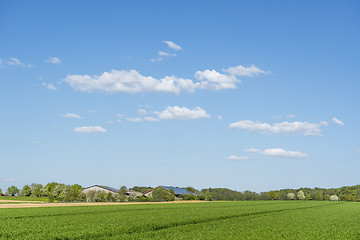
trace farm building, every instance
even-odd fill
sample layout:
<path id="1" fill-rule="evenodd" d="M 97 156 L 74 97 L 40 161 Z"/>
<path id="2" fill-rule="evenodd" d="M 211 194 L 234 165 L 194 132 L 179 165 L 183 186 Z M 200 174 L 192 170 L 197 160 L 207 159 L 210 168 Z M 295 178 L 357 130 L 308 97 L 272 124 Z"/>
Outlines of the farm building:
<path id="1" fill-rule="evenodd" d="M 105 193 L 106 194 L 110 193 L 115 194 L 119 193 L 119 189 L 114 188 L 106 186 L 98 185 L 94 185 L 83 189 L 82 192 L 82 193 L 86 193 L 85 194 L 91 191 L 101 191 Z M 133 190 L 128 190 L 124 193 L 127 195 L 133 197 L 139 197 L 143 195 L 144 194 Z"/>
<path id="2" fill-rule="evenodd" d="M 152 191 L 158 188 L 162 188 L 169 191 L 172 190 L 173 190 L 174 193 L 176 198 L 178 199 L 181 198 L 180 195 L 189 195 L 193 194 L 194 196 L 198 196 L 197 194 L 192 192 L 185 188 L 182 188 L 170 186 L 159 186 L 155 188 L 148 191 L 144 193 L 144 196 L 149 197 L 151 197 Z"/>
<path id="3" fill-rule="evenodd" d="M 101 191 L 105 193 L 106 194 L 110 193 L 115 194 L 119 192 L 119 190 L 111 187 L 99 185 L 94 185 L 83 189 L 82 192 L 82 193 L 86 193 L 85 194 L 91 191 Z"/>

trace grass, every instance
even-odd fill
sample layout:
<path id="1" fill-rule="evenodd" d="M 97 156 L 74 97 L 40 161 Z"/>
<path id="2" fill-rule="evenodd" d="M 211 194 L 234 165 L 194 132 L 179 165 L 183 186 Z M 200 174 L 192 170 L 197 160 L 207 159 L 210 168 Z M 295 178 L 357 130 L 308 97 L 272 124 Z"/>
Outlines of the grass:
<path id="1" fill-rule="evenodd" d="M 0 196 L 0 200 L 8 200 L 25 201 L 40 201 L 44 202 L 48 199 L 45 197 L 34 197 L 18 196 Z"/>
<path id="2" fill-rule="evenodd" d="M 360 239 L 360 231 L 358 227 L 360 223 L 360 204 L 347 202 L 336 203 L 332 202 L 297 201 L 249 201 L 245 202 L 218 202 L 146 205 L 97 206 L 42 208 L 8 209 L 0 209 L 0 239 L 119 239 L 254 239 Z"/>

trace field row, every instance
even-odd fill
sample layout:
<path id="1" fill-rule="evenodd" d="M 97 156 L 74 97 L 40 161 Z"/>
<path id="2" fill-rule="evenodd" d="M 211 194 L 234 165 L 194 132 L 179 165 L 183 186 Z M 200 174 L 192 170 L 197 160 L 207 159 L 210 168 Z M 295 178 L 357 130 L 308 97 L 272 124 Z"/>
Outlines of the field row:
<path id="1" fill-rule="evenodd" d="M 134 205 L 83 207 L 40 208 L 32 209 L 0 209 L 0 239 L 150 239 L 187 239 L 191 238 L 210 239 L 359 239 L 360 235 L 357 227 L 360 223 L 360 205 L 355 203 L 311 202 L 270 201 L 259 201 L 255 202 L 217 202 L 149 205 Z"/>

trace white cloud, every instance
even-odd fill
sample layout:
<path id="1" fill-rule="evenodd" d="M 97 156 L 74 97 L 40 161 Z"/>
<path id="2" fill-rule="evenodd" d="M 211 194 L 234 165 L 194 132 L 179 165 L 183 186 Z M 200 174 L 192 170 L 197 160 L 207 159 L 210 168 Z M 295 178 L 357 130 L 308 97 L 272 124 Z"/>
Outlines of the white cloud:
<path id="1" fill-rule="evenodd" d="M 42 85 L 51 90 L 54 91 L 57 89 L 54 85 L 55 84 L 51 83 L 48 84 L 44 82 L 43 81 Z"/>
<path id="2" fill-rule="evenodd" d="M 144 109 L 138 109 L 138 113 L 142 115 L 145 115 L 149 113 Z"/>
<path id="3" fill-rule="evenodd" d="M 157 122 L 159 121 L 159 119 L 152 117 L 144 117 L 145 122 L 146 121 Z"/>
<path id="4" fill-rule="evenodd" d="M 83 133 L 105 133 L 107 130 L 100 126 L 85 126 L 81 127 L 76 127 L 74 130 L 74 132 Z"/>
<path id="5" fill-rule="evenodd" d="M 215 70 L 210 70 L 198 71 L 193 75 L 197 81 L 175 77 L 176 76 L 166 76 L 160 79 L 157 79 L 150 76 L 144 76 L 135 70 L 113 70 L 109 72 L 105 72 L 99 76 L 79 75 L 68 75 L 63 81 L 69 84 L 74 89 L 78 91 L 90 92 L 95 91 L 112 92 L 110 93 L 121 92 L 133 93 L 146 92 L 156 92 L 173 93 L 178 94 L 182 92 L 193 92 L 197 89 L 210 89 L 214 90 L 231 89 L 237 88 L 237 84 L 241 82 L 236 76 L 219 73 Z M 157 61 L 162 59 L 153 59 L 150 61 Z"/>
<path id="6" fill-rule="evenodd" d="M 265 149 L 260 152 L 262 155 L 271 156 L 279 157 L 296 158 L 306 158 L 307 156 L 306 154 L 296 151 L 288 151 L 281 148 L 272 148 L 270 149 Z"/>
<path id="7" fill-rule="evenodd" d="M 197 71 L 195 74 L 195 78 L 201 82 L 197 83 L 196 83 L 198 88 L 209 89 L 219 90 L 224 89 L 232 89 L 236 88 L 236 83 L 240 83 L 241 81 L 237 79 L 236 78 L 235 76 L 222 74 L 214 70 L 206 70 L 204 71 Z"/>
<path id="8" fill-rule="evenodd" d="M 257 76 L 260 74 L 266 74 L 271 72 L 265 72 L 265 71 L 258 68 L 255 65 L 251 65 L 250 67 L 245 67 L 241 65 L 234 67 L 229 67 L 228 69 L 224 69 L 223 71 L 229 73 L 230 75 L 237 76 L 241 76 L 252 77 Z"/>
<path id="9" fill-rule="evenodd" d="M 223 117 L 220 115 L 218 115 L 218 119 L 221 120 L 223 120 Z"/>
<path id="10" fill-rule="evenodd" d="M 160 51 L 158 53 L 159 56 L 172 57 L 176 56 L 176 53 L 171 53 Z"/>
<path id="11" fill-rule="evenodd" d="M 66 118 L 73 118 L 80 119 L 81 118 L 80 115 L 73 113 L 68 113 L 61 115 Z"/>
<path id="12" fill-rule="evenodd" d="M 343 121 L 340 120 L 334 117 L 333 116 L 332 121 L 338 125 L 343 126 L 344 125 Z"/>
<path id="13" fill-rule="evenodd" d="M 254 152 L 259 152 L 262 150 L 254 148 L 249 148 L 251 149 L 246 149 L 245 152 L 256 153 Z"/>
<path id="14" fill-rule="evenodd" d="M 177 94 L 184 91 L 187 92 L 194 92 L 194 84 L 192 80 L 179 78 L 172 76 L 167 76 L 159 80 L 149 76 L 147 77 L 140 74 L 136 70 L 124 71 L 113 70 L 110 72 L 105 72 L 100 76 L 96 76 L 92 77 L 88 75 L 69 75 L 63 80 L 66 82 L 75 90 L 89 92 L 95 91 L 114 92 L 126 92 L 130 93 L 145 92 L 158 92 L 175 93 Z"/>
<path id="15" fill-rule="evenodd" d="M 173 106 L 168 106 L 165 110 L 161 112 L 157 112 L 158 118 L 162 120 L 193 120 L 198 119 L 211 118 L 210 117 L 209 113 L 208 115 L 205 110 L 199 107 L 197 107 L 191 110 L 185 107 L 180 107 L 176 106 L 172 107 Z"/>
<path id="16" fill-rule="evenodd" d="M 358 152 L 360 152 L 360 149 L 355 150 Z"/>
<path id="17" fill-rule="evenodd" d="M 6 64 L 10 66 L 21 66 L 25 68 L 27 67 L 31 68 L 32 66 L 31 64 L 27 64 L 20 61 L 18 58 L 11 57 L 6 60 L 4 60 L 0 59 L 0 64 Z"/>
<path id="18" fill-rule="evenodd" d="M 33 143 L 32 144 L 36 145 L 36 144 L 40 143 L 39 142 L 35 140 L 31 142 Z"/>
<path id="19" fill-rule="evenodd" d="M 62 63 L 61 59 L 60 59 L 56 57 L 50 57 L 46 60 L 45 61 L 49 63 L 58 64 Z"/>
<path id="20" fill-rule="evenodd" d="M 126 118 L 127 121 L 134 122 L 141 122 L 144 120 L 141 118 L 137 117 L 135 118 Z"/>
<path id="21" fill-rule="evenodd" d="M 167 44 L 168 47 L 172 49 L 177 51 L 182 49 L 180 46 L 171 41 L 163 41 L 163 43 Z"/>
<path id="22" fill-rule="evenodd" d="M 8 62 L 6 63 L 9 65 L 21 65 L 22 63 L 19 59 L 15 58 L 9 58 Z"/>
<path id="23" fill-rule="evenodd" d="M 95 110 L 91 109 L 86 112 L 92 113 L 95 113 L 97 111 Z"/>
<path id="24" fill-rule="evenodd" d="M 320 126 L 327 126 L 327 122 L 321 121 L 318 123 L 301 122 L 297 121 L 291 122 L 286 122 L 276 123 L 272 125 L 267 123 L 255 122 L 249 120 L 239 121 L 240 122 L 231 123 L 228 127 L 241 130 L 248 130 L 254 132 L 266 133 L 283 134 L 300 134 L 305 136 L 314 135 L 321 135 L 321 131 Z"/>
<path id="25" fill-rule="evenodd" d="M 309 157 L 305 154 L 297 151 L 288 151 L 281 148 L 273 148 L 261 150 L 261 149 L 252 148 L 250 149 L 246 149 L 245 152 L 254 153 L 259 153 L 262 155 L 278 157 L 297 158 L 304 158 Z"/>
<path id="26" fill-rule="evenodd" d="M 240 156 L 232 155 L 226 158 L 229 160 L 234 160 L 238 161 L 250 159 L 249 158 L 248 156 Z"/>

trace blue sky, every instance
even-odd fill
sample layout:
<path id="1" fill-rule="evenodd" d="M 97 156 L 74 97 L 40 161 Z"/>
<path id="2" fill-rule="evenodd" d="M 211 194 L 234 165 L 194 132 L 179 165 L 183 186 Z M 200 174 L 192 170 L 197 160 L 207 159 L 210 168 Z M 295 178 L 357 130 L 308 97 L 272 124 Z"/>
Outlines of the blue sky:
<path id="1" fill-rule="evenodd" d="M 336 187 L 359 184 L 360 153 L 359 128 L 360 83 L 358 73 L 360 66 L 360 4 L 356 1 L 180 1 L 75 1 L 1 1 L 0 6 L 0 161 L 1 167 L 0 186 L 3 190 L 11 185 L 22 186 L 33 182 L 45 184 L 53 181 L 86 186 L 100 184 L 112 186 L 157 185 L 192 186 L 197 188 L 224 187 L 239 190 L 265 191 L 274 189 L 306 187 Z"/>

